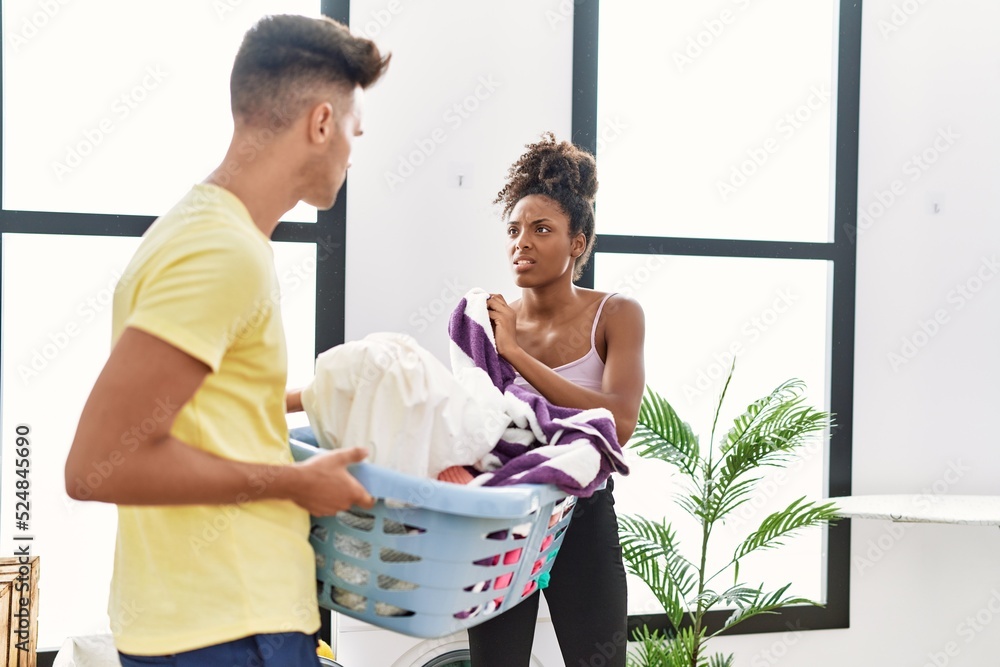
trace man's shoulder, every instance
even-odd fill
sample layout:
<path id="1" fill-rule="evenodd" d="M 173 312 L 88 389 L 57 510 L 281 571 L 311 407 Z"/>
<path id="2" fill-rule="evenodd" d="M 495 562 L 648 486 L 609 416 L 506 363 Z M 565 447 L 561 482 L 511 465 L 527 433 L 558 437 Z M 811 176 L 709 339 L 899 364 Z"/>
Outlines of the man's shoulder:
<path id="1" fill-rule="evenodd" d="M 169 211 L 156 219 L 143 240 L 148 246 L 170 254 L 201 254 L 219 251 L 226 255 L 243 255 L 266 257 L 270 254 L 266 240 L 246 214 L 245 209 L 241 210 L 225 199 L 214 197 L 196 188 L 183 198 Z"/>
<path id="2" fill-rule="evenodd" d="M 137 286 L 153 279 L 164 286 L 177 282 L 201 281 L 219 286 L 224 284 L 241 289 L 262 290 L 269 287 L 274 269 L 272 252 L 267 244 L 240 226 L 208 210 L 199 212 L 191 211 L 179 215 L 176 209 L 156 220 L 145 236 L 126 270 L 125 275 L 134 279 Z"/>
<path id="3" fill-rule="evenodd" d="M 165 221 L 179 227 L 218 226 L 218 223 L 227 223 L 237 231 L 252 232 L 253 222 L 244 206 L 233 194 L 219 187 L 200 185 L 194 186 L 168 211 L 157 219 L 157 223 Z"/>

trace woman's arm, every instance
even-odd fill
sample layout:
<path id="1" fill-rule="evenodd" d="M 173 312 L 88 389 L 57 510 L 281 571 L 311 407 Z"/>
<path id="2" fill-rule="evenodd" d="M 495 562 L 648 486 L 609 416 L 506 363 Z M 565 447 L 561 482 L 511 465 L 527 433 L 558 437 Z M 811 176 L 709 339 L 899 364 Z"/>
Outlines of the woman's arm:
<path id="1" fill-rule="evenodd" d="M 645 385 L 644 360 L 644 314 L 638 302 L 618 294 L 609 299 L 604 311 L 605 323 L 606 359 L 601 391 L 583 388 L 564 378 L 547 366 L 524 351 L 510 334 L 514 320 L 512 311 L 508 314 L 509 306 L 499 306 L 495 320 L 498 351 L 541 395 L 554 404 L 579 409 L 606 408 L 614 415 L 619 443 L 624 444 L 630 438 L 634 430 Z"/>

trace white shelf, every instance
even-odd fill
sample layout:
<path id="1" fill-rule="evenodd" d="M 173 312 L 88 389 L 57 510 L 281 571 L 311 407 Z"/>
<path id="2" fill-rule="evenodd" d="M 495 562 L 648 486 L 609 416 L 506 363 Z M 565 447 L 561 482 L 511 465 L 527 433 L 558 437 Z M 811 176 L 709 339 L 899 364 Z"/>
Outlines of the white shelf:
<path id="1" fill-rule="evenodd" d="M 912 495 L 871 495 L 830 498 L 839 508 L 839 514 L 846 518 L 884 519 L 897 522 L 942 523 L 973 525 L 1000 525 L 1000 496 L 973 496 L 916 494 Z"/>

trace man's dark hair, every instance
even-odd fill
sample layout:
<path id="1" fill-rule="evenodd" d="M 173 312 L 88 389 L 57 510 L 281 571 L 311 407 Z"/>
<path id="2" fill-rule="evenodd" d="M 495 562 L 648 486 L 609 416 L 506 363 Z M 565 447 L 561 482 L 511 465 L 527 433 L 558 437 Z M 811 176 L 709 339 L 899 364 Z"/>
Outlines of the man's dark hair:
<path id="1" fill-rule="evenodd" d="M 557 142 L 552 132 L 546 132 L 540 141 L 526 145 L 526 152 L 508 169 L 507 182 L 494 200 L 494 204 L 503 204 L 503 217 L 507 218 L 519 200 L 529 195 L 542 195 L 556 202 L 570 222 L 570 236 L 583 233 L 586 239 L 586 249 L 575 261 L 573 279 L 578 281 L 594 248 L 595 236 L 594 201 L 598 186 L 595 157 L 585 150 L 567 141 Z"/>
<path id="2" fill-rule="evenodd" d="M 356 86 L 367 88 L 380 78 L 388 66 L 390 54 L 382 55 L 371 40 L 352 35 L 346 26 L 329 18 L 314 18 L 292 15 L 275 15 L 262 18 L 247 32 L 236 56 L 230 80 L 231 101 L 234 117 L 252 125 L 269 125 L 275 130 L 285 127 L 325 93 L 331 84 L 342 86 L 347 93 Z"/>

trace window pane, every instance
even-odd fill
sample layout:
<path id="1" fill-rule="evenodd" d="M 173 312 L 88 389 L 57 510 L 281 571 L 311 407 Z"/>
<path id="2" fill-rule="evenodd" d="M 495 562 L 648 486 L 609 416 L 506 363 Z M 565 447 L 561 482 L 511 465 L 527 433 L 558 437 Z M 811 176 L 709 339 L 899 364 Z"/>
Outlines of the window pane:
<path id="1" fill-rule="evenodd" d="M 716 442 L 748 404 L 765 395 L 788 378 L 799 378 L 806 382 L 808 404 L 828 411 L 828 343 L 831 266 L 827 261 L 599 254 L 595 262 L 597 288 L 627 294 L 641 302 L 646 314 L 646 382 L 667 399 L 699 437 L 703 448 L 708 444 L 714 409 L 735 354 L 736 367 L 720 417 Z M 826 447 L 819 440 L 801 459 L 780 474 L 768 471 L 754 498 L 714 532 L 708 562 L 722 568 L 735 548 L 768 515 L 804 495 L 816 501 L 826 496 Z M 668 464 L 641 459 L 628 450 L 632 474 L 616 483 L 617 511 L 672 521 L 689 558 L 694 558 L 701 541 L 695 523 L 673 504 L 672 496 L 685 488 Z M 792 593 L 818 600 L 824 599 L 823 532 L 814 530 L 789 541 L 777 559 L 771 551 L 741 562 L 740 580 L 775 588 L 793 581 Z M 629 614 L 662 613 L 643 583 L 630 576 Z"/>
<path id="2" fill-rule="evenodd" d="M 64 492 L 63 467 L 82 407 L 108 355 L 111 331 L 111 302 L 114 285 L 140 241 L 136 238 L 4 234 L 3 240 L 2 345 L 2 459 L 0 463 L 0 492 L 5 500 L 14 496 L 14 425 L 27 424 L 31 429 L 31 517 L 32 553 L 42 556 L 44 573 L 40 604 L 45 616 L 39 628 L 39 649 L 57 649 L 66 636 L 108 632 L 107 602 L 112 565 L 116 516 L 113 505 L 72 501 Z M 282 310 L 288 341 L 290 386 L 299 386 L 312 377 L 315 317 L 315 245 L 278 242 L 275 246 L 276 265 L 282 286 Z M 0 513 L 0 553 L 14 553 L 14 511 Z"/>
<path id="3" fill-rule="evenodd" d="M 599 229 L 604 233 L 663 236 L 827 242 L 831 237 L 834 120 L 836 99 L 837 1 L 822 0 L 818 2 L 736 0 L 711 6 L 699 2 L 641 3 L 611 2 L 601 3 L 598 101 Z"/>
<path id="4" fill-rule="evenodd" d="M 243 0 L 238 3 L 191 0 L 152 3 L 129 0 L 95 0 L 85 3 L 40 3 L 35 0 L 4 0 L 3 143 L 3 208 L 13 210 L 155 215 L 165 212 L 194 182 L 199 182 L 221 162 L 232 134 L 228 81 L 233 59 L 244 32 L 262 15 L 281 12 L 319 15 L 318 0 Z M 315 223 L 316 209 L 301 204 L 284 219 Z"/>
<path id="5" fill-rule="evenodd" d="M 310 382 L 313 377 L 315 354 L 316 306 L 316 281 L 317 251 L 315 243 L 274 242 L 276 271 L 281 284 L 282 312 L 288 351 L 288 387 L 299 388 Z M 296 413 L 288 416 L 289 427 L 309 425 L 305 413 Z"/>

